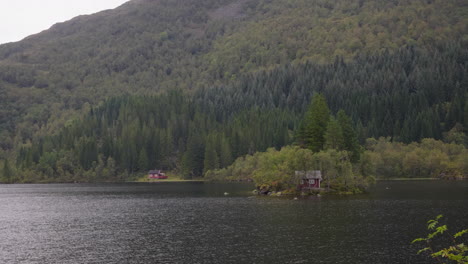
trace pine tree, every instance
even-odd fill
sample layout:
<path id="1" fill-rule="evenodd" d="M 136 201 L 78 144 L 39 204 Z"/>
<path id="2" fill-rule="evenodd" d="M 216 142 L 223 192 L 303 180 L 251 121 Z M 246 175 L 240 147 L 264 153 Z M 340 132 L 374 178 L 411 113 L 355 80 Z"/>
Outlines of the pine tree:
<path id="1" fill-rule="evenodd" d="M 352 162 L 356 162 L 359 160 L 360 156 L 360 146 L 358 140 L 357 135 L 353 128 L 352 124 L 351 119 L 344 111 L 345 110 L 340 110 L 337 114 L 337 120 L 341 128 L 343 134 L 344 144 L 344 150 L 349 151 L 351 156 L 351 160 Z"/>
<path id="2" fill-rule="evenodd" d="M 330 111 L 326 102 L 325 97 L 321 94 L 315 94 L 312 99 L 312 101 L 309 109 L 305 116 L 304 133 L 305 143 L 308 148 L 315 152 L 318 152 L 324 148 L 325 140 L 324 136 L 326 131 L 328 122 L 330 118 Z"/>
<path id="3" fill-rule="evenodd" d="M 298 128 L 295 134 L 295 140 L 296 144 L 303 148 L 307 148 L 306 141 L 306 128 L 305 117 L 304 120 L 300 123 Z"/>
<path id="4" fill-rule="evenodd" d="M 140 151 L 139 155 L 138 164 L 138 169 L 141 171 L 147 170 L 149 165 L 148 156 L 146 151 L 145 148 L 142 148 Z"/>
<path id="5" fill-rule="evenodd" d="M 468 128 L 467 130 L 468 126 L 468 92 L 466 93 L 465 94 L 465 104 L 464 108 L 463 119 L 461 121 L 466 130 L 467 134 L 468 132 Z"/>
<path id="6" fill-rule="evenodd" d="M 327 129 L 324 136 L 325 142 L 324 148 L 326 149 L 330 149 L 343 150 L 345 146 L 345 141 L 343 137 L 343 132 L 341 127 L 337 120 L 332 116 L 329 121 L 327 127 Z"/>
<path id="7" fill-rule="evenodd" d="M 218 155 L 216 151 L 216 147 L 212 136 L 211 136 L 207 138 L 206 146 L 205 144 L 204 163 L 203 174 L 206 174 L 207 171 L 219 168 L 220 164 Z"/>
<path id="8" fill-rule="evenodd" d="M 233 157 L 231 148 L 229 142 L 225 136 L 223 135 L 220 140 L 220 154 L 219 152 L 220 160 L 220 167 L 223 168 L 224 168 L 230 165 L 233 161 Z"/>
<path id="9" fill-rule="evenodd" d="M 201 136 L 197 133 L 196 133 L 190 137 L 187 144 L 187 149 L 183 156 L 182 161 L 182 166 L 183 176 L 187 178 L 198 177 L 196 176 L 201 176 L 203 172 L 204 152 L 205 149 L 202 141 L 201 140 Z"/>
<path id="10" fill-rule="evenodd" d="M 2 171 L 3 177 L 6 183 L 11 183 L 13 175 L 13 172 L 11 168 L 10 167 L 9 163 L 7 159 L 5 159 L 3 169 L 3 173 Z"/>
<path id="11" fill-rule="evenodd" d="M 117 169 L 115 160 L 111 157 L 109 157 L 106 162 L 106 167 L 108 175 L 106 176 L 110 178 L 118 176 L 117 175 Z"/>

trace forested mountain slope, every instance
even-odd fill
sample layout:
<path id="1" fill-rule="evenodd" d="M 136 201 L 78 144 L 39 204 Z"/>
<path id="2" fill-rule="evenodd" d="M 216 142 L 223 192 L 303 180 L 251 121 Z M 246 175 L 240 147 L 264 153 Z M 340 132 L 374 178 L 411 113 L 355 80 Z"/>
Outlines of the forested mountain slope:
<path id="1" fill-rule="evenodd" d="M 463 128 L 467 126 L 468 109 L 467 96 L 468 71 L 466 61 L 468 49 L 455 44 L 450 44 L 438 50 L 429 51 L 412 47 L 402 48 L 395 52 L 382 52 L 377 55 L 361 55 L 349 62 L 338 59 L 334 63 L 320 64 L 310 62 L 294 65 L 287 64 L 274 70 L 267 70 L 245 75 L 233 84 L 198 90 L 190 96 L 176 90 L 156 96 L 122 96 L 108 100 L 100 106 L 92 109 L 83 119 L 70 123 L 55 136 L 38 137 L 33 144 L 20 149 L 16 165 L 27 173 L 21 173 L 21 181 L 72 181 L 115 180 L 118 174 L 124 179 L 135 172 L 141 172 L 151 168 L 176 169 L 185 177 L 201 176 L 208 170 L 226 167 L 236 158 L 272 147 L 279 148 L 293 142 L 304 113 L 307 109 L 313 93 L 322 93 L 328 102 L 333 115 L 342 109 L 352 118 L 362 142 L 368 137 L 389 137 L 396 141 L 411 142 L 430 137 L 460 144 L 467 143 Z"/>
<path id="2" fill-rule="evenodd" d="M 386 50 L 392 52 L 403 46 L 415 46 L 431 53 L 446 46 L 447 41 L 459 46 L 466 45 L 468 7 L 463 0 L 421 0 L 417 1 L 397 0 L 334 0 L 302 0 L 296 1 L 272 0 L 135 0 L 115 9 L 88 16 L 81 16 L 64 23 L 57 24 L 50 29 L 19 42 L 0 45 L 0 140 L 3 157 L 17 146 L 31 141 L 39 131 L 42 135 L 55 133 L 69 120 L 90 109 L 90 105 L 95 105 L 106 98 L 126 94 L 156 94 L 163 90 L 178 88 L 184 91 L 189 91 L 227 84 L 243 78 L 242 75 L 262 70 L 269 70 L 289 63 L 332 63 L 337 55 L 349 60 L 360 54 L 376 54 Z M 360 100 L 369 101 L 368 95 L 363 93 Z M 460 89 L 467 89 L 461 82 Z M 392 119 L 387 122 L 393 126 Z"/>

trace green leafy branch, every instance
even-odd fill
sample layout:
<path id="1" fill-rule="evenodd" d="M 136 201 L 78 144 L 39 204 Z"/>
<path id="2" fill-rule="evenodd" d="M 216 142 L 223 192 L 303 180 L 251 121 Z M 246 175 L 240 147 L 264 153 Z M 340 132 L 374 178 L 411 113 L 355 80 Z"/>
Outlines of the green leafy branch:
<path id="1" fill-rule="evenodd" d="M 447 225 L 441 225 L 439 220 L 444 216 L 439 214 L 435 219 L 429 220 L 427 223 L 427 227 L 431 232 L 424 238 L 418 238 L 414 239 L 411 243 L 422 242 L 426 242 L 427 247 L 420 249 L 417 254 L 424 252 L 429 251 L 432 258 L 436 259 L 440 263 L 444 263 L 442 259 L 447 259 L 456 262 L 454 263 L 468 264 L 468 257 L 465 252 L 468 252 L 468 246 L 463 243 L 457 243 L 456 239 L 467 233 L 468 233 L 468 229 L 465 229 L 459 232 L 452 236 L 446 232 L 448 229 Z M 446 247 L 437 251 L 434 248 L 432 244 L 433 239 L 440 236 L 445 233 L 449 236 L 453 244 Z"/>

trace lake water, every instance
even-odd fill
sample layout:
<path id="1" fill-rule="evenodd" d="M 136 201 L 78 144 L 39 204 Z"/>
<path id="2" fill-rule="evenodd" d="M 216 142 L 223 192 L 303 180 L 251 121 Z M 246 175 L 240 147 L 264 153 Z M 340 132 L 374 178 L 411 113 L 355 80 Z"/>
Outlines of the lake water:
<path id="1" fill-rule="evenodd" d="M 439 214 L 443 214 L 452 233 L 468 226 L 468 181 L 380 181 L 367 195 L 338 197 L 328 196 L 297 200 L 266 197 L 255 197 L 251 196 L 252 184 L 181 183 L 111 184 L 0 185 L 0 263 L 428 263 L 429 259 L 414 253 L 423 245 L 410 245 L 411 240 L 426 234 L 425 222 Z"/>

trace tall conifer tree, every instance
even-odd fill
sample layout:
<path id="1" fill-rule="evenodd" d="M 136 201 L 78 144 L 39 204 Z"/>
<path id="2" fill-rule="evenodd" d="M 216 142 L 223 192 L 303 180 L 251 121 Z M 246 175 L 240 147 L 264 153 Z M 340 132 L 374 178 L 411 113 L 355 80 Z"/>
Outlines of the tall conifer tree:
<path id="1" fill-rule="evenodd" d="M 138 168 L 140 171 L 145 170 L 147 170 L 149 165 L 148 156 L 146 151 L 145 148 L 142 148 L 140 151 L 139 155 L 138 164 Z"/>
<path id="2" fill-rule="evenodd" d="M 3 169 L 3 177 L 6 183 L 10 183 L 13 175 L 12 170 L 10 167 L 9 163 L 7 159 L 5 159 Z"/>
<path id="3" fill-rule="evenodd" d="M 351 160 L 354 162 L 358 161 L 360 156 L 360 146 L 358 140 L 357 135 L 352 125 L 351 118 L 343 111 L 345 110 L 340 110 L 337 114 L 337 120 L 341 128 L 343 134 L 344 144 L 344 150 L 349 151 L 351 156 Z"/>
<path id="4" fill-rule="evenodd" d="M 330 118 L 330 111 L 326 102 L 326 100 L 323 94 L 315 94 L 312 99 L 312 101 L 309 109 L 305 116 L 303 132 L 306 146 L 314 152 L 318 152 L 324 148 L 325 140 L 324 136 L 326 131 L 328 122 Z"/>
<path id="5" fill-rule="evenodd" d="M 343 136 L 343 132 L 341 127 L 337 120 L 332 116 L 329 121 L 327 127 L 327 129 L 324 136 L 325 140 L 325 143 L 324 148 L 326 149 L 330 149 L 343 150 L 345 147 L 345 140 Z"/>
<path id="6" fill-rule="evenodd" d="M 215 142 L 213 140 L 213 136 L 209 136 L 206 141 L 204 157 L 204 163 L 203 174 L 204 174 L 209 170 L 218 169 L 219 167 L 219 158 L 217 153 L 216 150 Z"/>

